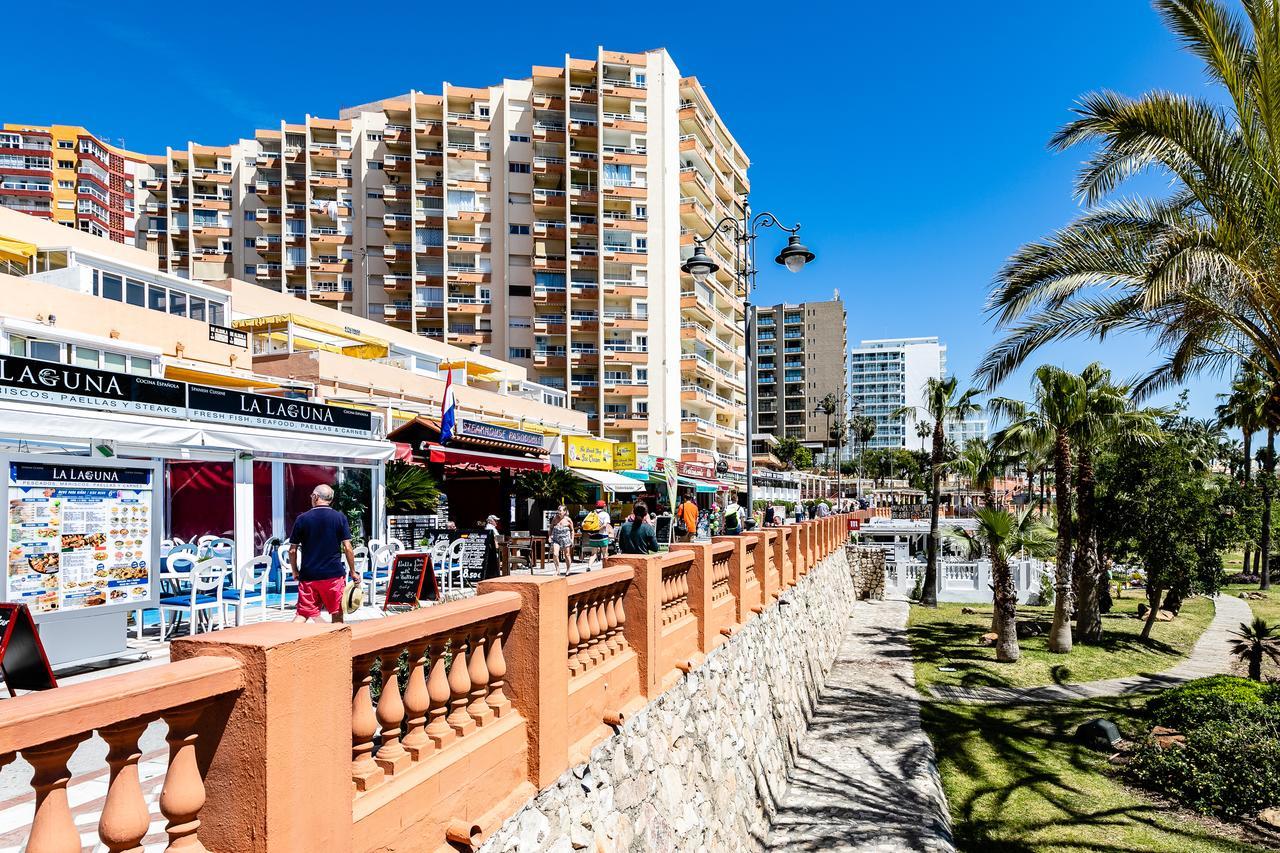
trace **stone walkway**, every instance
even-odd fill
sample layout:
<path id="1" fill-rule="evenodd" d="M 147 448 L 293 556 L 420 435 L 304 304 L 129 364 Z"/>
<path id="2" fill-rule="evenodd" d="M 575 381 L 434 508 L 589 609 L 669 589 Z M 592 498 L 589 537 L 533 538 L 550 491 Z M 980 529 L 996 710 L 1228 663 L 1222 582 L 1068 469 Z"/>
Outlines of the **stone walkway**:
<path id="1" fill-rule="evenodd" d="M 1002 704 L 1007 703 L 1056 702 L 1124 695 L 1166 689 L 1201 677 L 1232 672 L 1234 660 L 1229 650 L 1232 639 L 1228 633 L 1237 630 L 1240 624 L 1252 622 L 1252 613 L 1247 602 L 1237 597 L 1218 595 L 1215 599 L 1215 616 L 1186 659 L 1163 673 L 1138 675 L 1073 684 L 1052 685 L 1032 688 L 1010 688 L 990 687 L 972 688 L 950 685 L 937 685 L 930 689 L 934 699 L 950 702 Z"/>
<path id="2" fill-rule="evenodd" d="M 771 829 L 767 849 L 793 851 L 953 851 L 947 807 L 936 770 L 932 745 L 920 727 L 919 702 L 906 635 L 908 604 L 904 601 L 858 602 L 811 723 L 800 744 L 798 758 Z"/>

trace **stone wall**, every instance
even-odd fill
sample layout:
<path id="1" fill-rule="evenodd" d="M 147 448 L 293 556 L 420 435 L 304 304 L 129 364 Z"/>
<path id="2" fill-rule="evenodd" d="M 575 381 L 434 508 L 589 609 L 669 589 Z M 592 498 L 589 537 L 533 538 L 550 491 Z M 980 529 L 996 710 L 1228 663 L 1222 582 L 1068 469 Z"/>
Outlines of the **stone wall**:
<path id="1" fill-rule="evenodd" d="M 883 600 L 885 585 L 885 555 L 881 549 L 868 546 L 846 545 L 845 549 L 858 600 Z"/>
<path id="2" fill-rule="evenodd" d="M 779 600 L 754 619 L 667 692 L 630 718 L 616 733 L 593 750 L 587 764 L 572 768 L 503 824 L 481 849 L 490 853 L 581 850 L 660 851 L 761 850 L 818 692 L 841 642 L 857 595 L 845 550 L 839 548 Z"/>

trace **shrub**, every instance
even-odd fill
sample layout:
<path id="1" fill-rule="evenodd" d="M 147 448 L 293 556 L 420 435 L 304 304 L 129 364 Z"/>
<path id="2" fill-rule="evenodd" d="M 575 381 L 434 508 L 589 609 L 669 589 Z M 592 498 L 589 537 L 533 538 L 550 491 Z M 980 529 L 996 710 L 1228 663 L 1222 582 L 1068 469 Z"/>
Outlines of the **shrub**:
<path id="1" fill-rule="evenodd" d="M 1244 573 L 1243 572 L 1226 575 L 1224 579 L 1224 584 L 1256 584 L 1260 583 L 1260 576 L 1256 574 Z"/>
<path id="2" fill-rule="evenodd" d="M 1126 774 L 1139 783 L 1172 796 L 1198 811 L 1232 817 L 1251 815 L 1275 803 L 1274 792 L 1280 785 L 1280 718 L 1273 706 L 1254 705 L 1258 718 L 1245 721 L 1212 720 L 1186 734 L 1186 744 L 1160 748 L 1150 737 L 1139 745 L 1126 769 Z"/>
<path id="3" fill-rule="evenodd" d="M 922 596 L 923 586 L 923 575 L 917 575 L 912 591 L 908 594 L 911 601 L 920 601 Z"/>
<path id="4" fill-rule="evenodd" d="M 1053 606 L 1055 597 L 1054 579 L 1046 566 L 1041 572 L 1039 580 L 1039 586 L 1036 605 L 1042 607 L 1048 607 Z"/>
<path id="5" fill-rule="evenodd" d="M 1233 676 L 1220 675 L 1195 680 L 1176 688 L 1164 691 L 1147 702 L 1147 710 L 1153 723 L 1186 732 L 1211 722 L 1241 721 L 1254 718 L 1262 710 L 1266 697 L 1275 696 L 1277 692 L 1260 683 Z"/>

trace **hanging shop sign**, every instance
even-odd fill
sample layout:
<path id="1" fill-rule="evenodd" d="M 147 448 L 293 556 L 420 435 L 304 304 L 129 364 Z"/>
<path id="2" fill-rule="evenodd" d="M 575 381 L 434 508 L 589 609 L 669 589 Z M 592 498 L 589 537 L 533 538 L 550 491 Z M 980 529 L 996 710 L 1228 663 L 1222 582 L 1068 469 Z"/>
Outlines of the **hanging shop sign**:
<path id="1" fill-rule="evenodd" d="M 584 469 L 610 471 L 615 470 L 615 447 L 612 442 L 584 436 L 565 436 L 565 458 L 569 467 Z"/>
<path id="2" fill-rule="evenodd" d="M 708 480 L 714 480 L 716 475 L 715 465 L 692 462 L 682 462 L 678 463 L 677 469 L 679 474 L 690 477 Z"/>
<path id="3" fill-rule="evenodd" d="M 613 447 L 613 470 L 635 470 L 637 463 L 637 446 L 635 442 L 618 442 Z"/>
<path id="4" fill-rule="evenodd" d="M 186 397 L 184 383 L 146 376 L 138 376 L 12 356 L 0 356 L 0 398 L 31 403 L 45 403 L 107 411 L 178 417 L 185 415 Z"/>
<path id="5" fill-rule="evenodd" d="M 8 466 L 6 600 L 25 604 L 36 614 L 85 610 L 119 604 L 142 604 L 151 598 L 151 562 L 154 540 L 152 510 L 153 471 L 149 468 L 105 467 L 67 463 L 28 463 L 13 461 Z"/>
<path id="6" fill-rule="evenodd" d="M 202 421 L 266 427 L 358 437 L 366 437 L 372 432 L 372 416 L 370 412 L 293 399 L 289 399 L 192 384 L 188 389 L 188 404 L 191 419 Z"/>
<path id="7" fill-rule="evenodd" d="M 493 440 L 517 445 L 539 451 L 543 449 L 543 440 L 541 434 L 486 423 L 462 417 L 459 421 L 459 434 L 467 437 Z"/>

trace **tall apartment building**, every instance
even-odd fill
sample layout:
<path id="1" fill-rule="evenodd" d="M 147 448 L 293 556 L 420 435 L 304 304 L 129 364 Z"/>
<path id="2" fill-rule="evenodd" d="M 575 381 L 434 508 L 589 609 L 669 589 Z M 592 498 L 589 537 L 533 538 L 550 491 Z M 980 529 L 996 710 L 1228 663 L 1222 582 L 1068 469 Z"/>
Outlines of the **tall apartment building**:
<path id="1" fill-rule="evenodd" d="M 946 347 L 936 336 L 879 340 L 864 340 L 849 353 L 849 382 L 851 400 L 855 412 L 875 418 L 876 434 L 867 447 L 914 449 L 921 447 L 921 440 L 916 431 L 918 422 L 926 422 L 924 392 L 927 379 L 946 377 Z M 944 427 L 947 438 L 960 446 L 972 438 L 986 438 L 988 429 L 986 414 L 978 413 L 960 421 L 948 421 Z M 895 414 L 904 407 L 911 407 L 913 414 Z M 924 438 L 923 447 L 928 450 L 929 439 Z"/>
<path id="2" fill-rule="evenodd" d="M 815 449 L 826 448 L 830 443 L 830 424 L 842 414 L 839 410 L 830 418 L 815 411 L 819 403 L 829 394 L 847 404 L 846 385 L 847 316 L 843 302 L 837 298 L 831 301 L 792 304 L 784 303 L 756 309 L 757 432 L 770 433 L 779 438 L 792 437 Z"/>
<path id="3" fill-rule="evenodd" d="M 37 216 L 121 243 L 134 244 L 136 240 L 136 210 L 139 176 L 149 171 L 145 158 L 114 146 L 96 137 L 83 127 L 61 125 L 33 127 L 5 123 L 0 133 L 0 206 Z"/>
<path id="4" fill-rule="evenodd" d="M 239 278 L 521 364 L 537 382 L 569 392 L 573 407 L 589 414 L 592 432 L 638 443 L 641 452 L 700 462 L 727 461 L 739 471 L 745 458 L 743 303 L 732 282 L 732 248 L 713 226 L 746 198 L 748 161 L 694 77 L 683 77 L 665 50 L 627 54 L 599 49 L 595 58 L 534 67 L 529 77 L 476 89 L 444 83 L 437 93 L 418 91 L 342 110 L 338 118 L 284 122 L 224 148 L 193 144 L 140 160 L 138 242 L 159 255 L 161 270 L 200 280 Z M 723 267 L 715 278 L 698 284 L 679 270 L 697 234 Z"/>

